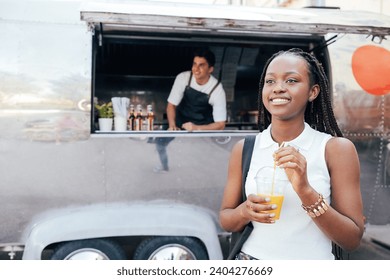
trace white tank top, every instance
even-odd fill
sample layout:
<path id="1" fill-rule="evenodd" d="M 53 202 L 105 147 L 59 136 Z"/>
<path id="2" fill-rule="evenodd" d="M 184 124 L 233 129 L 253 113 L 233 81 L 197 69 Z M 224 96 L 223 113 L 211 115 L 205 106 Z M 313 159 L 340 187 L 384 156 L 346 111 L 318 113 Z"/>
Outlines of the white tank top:
<path id="1" fill-rule="evenodd" d="M 293 189 L 290 183 L 285 192 L 280 219 L 276 220 L 274 224 L 268 224 L 253 222 L 254 228 L 250 236 L 243 246 L 242 251 L 258 259 L 282 259 L 286 260 L 291 259 L 334 259 L 332 252 L 332 243 L 305 212 L 302 208 L 300 199 Z M 304 130 L 296 139 L 285 143 L 296 147 L 304 155 L 307 161 L 307 171 L 309 184 L 330 203 L 330 178 L 325 159 L 325 148 L 327 141 L 333 136 L 314 130 L 306 122 Z M 278 143 L 274 142 L 271 136 L 271 125 L 256 137 L 251 163 L 246 181 L 245 187 L 247 196 L 252 193 L 256 193 L 256 186 L 254 178 L 257 172 L 261 167 L 268 166 L 273 166 L 273 152 L 278 149 Z"/>

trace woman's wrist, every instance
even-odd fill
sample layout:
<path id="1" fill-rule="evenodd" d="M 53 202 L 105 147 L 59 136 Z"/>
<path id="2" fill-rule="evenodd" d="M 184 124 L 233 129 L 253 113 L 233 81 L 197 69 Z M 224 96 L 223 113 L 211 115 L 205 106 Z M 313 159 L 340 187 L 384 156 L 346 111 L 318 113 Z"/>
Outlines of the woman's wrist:
<path id="1" fill-rule="evenodd" d="M 317 191 L 310 186 L 308 186 L 302 191 L 298 193 L 297 193 L 303 205 L 310 205 L 316 202 L 317 200 L 319 195 Z"/>
<path id="2" fill-rule="evenodd" d="M 248 218 L 245 214 L 246 208 L 246 202 L 242 202 L 244 203 L 241 203 L 238 210 L 239 210 L 239 214 L 241 219 L 247 223 L 251 220 L 249 219 Z"/>
<path id="3" fill-rule="evenodd" d="M 318 200 L 313 204 L 309 205 L 305 205 L 303 204 L 301 205 L 304 210 L 310 217 L 315 218 L 320 216 L 326 212 L 329 208 L 329 206 L 325 199 L 323 198 L 322 194 L 319 194 Z"/>

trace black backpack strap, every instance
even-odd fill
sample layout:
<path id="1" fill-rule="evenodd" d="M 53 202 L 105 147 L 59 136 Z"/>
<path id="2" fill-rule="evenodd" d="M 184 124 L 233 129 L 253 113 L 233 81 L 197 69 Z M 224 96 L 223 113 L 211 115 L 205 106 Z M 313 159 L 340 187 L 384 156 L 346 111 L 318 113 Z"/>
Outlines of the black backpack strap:
<path id="1" fill-rule="evenodd" d="M 245 183 L 248 171 L 249 171 L 250 162 L 252 157 L 252 153 L 255 141 L 255 136 L 246 136 L 245 138 L 242 155 L 242 201 L 246 201 L 245 188 Z M 253 229 L 253 225 L 250 221 L 244 228 L 241 232 L 233 232 L 231 237 L 229 254 L 227 258 L 229 260 L 233 260 L 237 254 L 241 251 L 242 246 L 247 239 L 251 233 Z"/>
<path id="2" fill-rule="evenodd" d="M 257 136 L 250 135 L 252 136 L 246 136 L 245 138 L 242 155 L 242 196 L 243 200 L 241 201 L 246 201 L 245 186 L 246 178 L 248 173 L 251 160 L 252 156 L 253 149 L 256 137 Z"/>

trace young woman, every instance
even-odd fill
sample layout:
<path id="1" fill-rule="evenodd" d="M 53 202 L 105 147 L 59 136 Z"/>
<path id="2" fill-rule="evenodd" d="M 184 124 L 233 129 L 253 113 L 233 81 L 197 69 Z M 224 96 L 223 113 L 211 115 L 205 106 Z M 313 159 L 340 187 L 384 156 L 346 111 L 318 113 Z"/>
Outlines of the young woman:
<path id="1" fill-rule="evenodd" d="M 332 252 L 332 242 L 349 251 L 356 249 L 360 243 L 364 229 L 363 210 L 360 188 L 360 167 L 357 152 L 352 142 L 343 137 L 334 117 L 332 109 L 328 81 L 321 65 L 314 56 L 299 49 L 292 49 L 274 54 L 268 61 L 261 76 L 259 95 L 259 133 L 256 137 L 251 163 L 245 185 L 247 200 L 242 203 L 241 182 L 242 178 L 241 163 L 243 140 L 237 143 L 232 151 L 228 172 L 228 176 L 220 213 L 220 223 L 225 230 L 233 232 L 240 231 L 251 221 L 254 228 L 236 259 L 334 259 Z M 274 220 L 274 214 L 267 212 L 277 206 L 268 202 L 268 198 L 256 194 L 255 175 L 261 167 L 275 165 L 285 171 L 289 181 L 285 194 L 280 219 Z"/>

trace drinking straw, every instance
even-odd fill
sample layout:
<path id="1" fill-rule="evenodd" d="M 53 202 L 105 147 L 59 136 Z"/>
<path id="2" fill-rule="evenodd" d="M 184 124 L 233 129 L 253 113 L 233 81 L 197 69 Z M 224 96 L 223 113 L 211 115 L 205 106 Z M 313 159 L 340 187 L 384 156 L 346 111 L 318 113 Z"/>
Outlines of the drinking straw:
<path id="1" fill-rule="evenodd" d="M 275 194 L 274 193 L 274 183 L 275 179 L 276 167 L 276 162 L 274 159 L 274 166 L 272 180 L 272 184 L 271 195 Z M 284 147 L 285 143 L 286 142 L 282 142 L 279 148 Z"/>
<path id="2" fill-rule="evenodd" d="M 113 110 L 115 115 L 118 116 L 126 117 L 127 111 L 127 109 L 129 106 L 130 101 L 129 98 L 125 97 L 119 98 L 121 97 L 114 97 L 110 100 L 112 100 L 113 106 Z"/>

